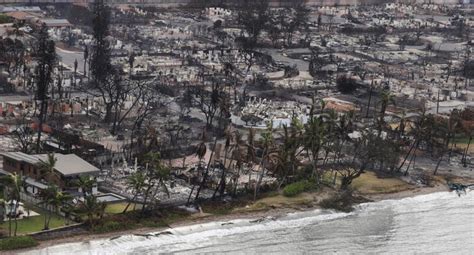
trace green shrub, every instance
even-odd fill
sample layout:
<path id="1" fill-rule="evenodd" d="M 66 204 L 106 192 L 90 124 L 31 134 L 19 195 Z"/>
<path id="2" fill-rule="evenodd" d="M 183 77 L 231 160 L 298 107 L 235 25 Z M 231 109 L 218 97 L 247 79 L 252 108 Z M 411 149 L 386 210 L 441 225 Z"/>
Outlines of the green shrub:
<path id="1" fill-rule="evenodd" d="M 8 23 L 12 22 L 12 20 L 9 16 L 2 14 L 0 14 L 0 24 Z"/>
<path id="2" fill-rule="evenodd" d="M 33 247 L 39 244 L 38 243 L 34 238 L 33 238 L 29 236 L 18 236 L 16 237 L 11 237 L 3 239 L 0 239 L 0 250 L 11 250 L 25 248 Z"/>
<path id="3" fill-rule="evenodd" d="M 305 180 L 303 181 L 296 182 L 288 185 L 283 189 L 283 195 L 287 197 L 292 197 L 297 195 L 303 192 L 308 191 L 314 189 L 316 185 L 312 182 Z"/>
<path id="4" fill-rule="evenodd" d="M 97 233 L 105 233 L 117 231 L 125 230 L 129 228 L 129 227 L 134 224 L 129 224 L 125 222 L 109 221 L 107 221 L 102 224 L 94 227 L 93 231 Z"/>

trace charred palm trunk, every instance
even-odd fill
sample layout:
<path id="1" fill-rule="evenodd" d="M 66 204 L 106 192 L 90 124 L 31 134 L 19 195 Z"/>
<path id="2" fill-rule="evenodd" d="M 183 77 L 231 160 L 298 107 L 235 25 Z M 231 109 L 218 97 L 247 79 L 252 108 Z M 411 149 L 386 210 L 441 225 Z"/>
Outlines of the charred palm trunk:
<path id="1" fill-rule="evenodd" d="M 261 171 L 258 177 L 258 179 L 255 186 L 254 193 L 254 201 L 256 200 L 260 187 L 262 181 L 265 174 L 265 158 L 267 157 L 268 151 L 267 153 L 268 149 L 266 147 L 262 155 L 262 160 L 260 165 L 261 169 Z"/>
<path id="2" fill-rule="evenodd" d="M 47 104 L 46 100 L 41 100 L 40 110 L 39 119 L 38 131 L 36 147 L 36 153 L 40 153 L 41 151 L 41 147 L 40 149 L 41 143 L 41 136 L 43 129 L 43 125 L 45 117 L 45 114 L 47 109 L 46 104 Z"/>
<path id="3" fill-rule="evenodd" d="M 406 161 L 410 155 L 415 146 L 417 145 L 418 141 L 414 141 L 412 145 L 407 153 L 404 158 L 404 159 L 398 168 L 397 171 L 400 171 L 404 165 Z"/>
<path id="4" fill-rule="evenodd" d="M 472 136 L 470 136 L 467 146 L 464 152 L 464 154 L 462 158 L 462 162 L 464 166 L 466 166 L 467 156 L 468 151 L 469 153 L 469 148 L 472 140 Z"/>
<path id="5" fill-rule="evenodd" d="M 212 151 L 208 162 L 207 167 L 205 170 L 203 178 L 197 190 L 197 192 L 194 200 L 197 201 L 199 198 L 200 193 L 206 182 L 211 164 L 215 151 L 217 143 L 218 138 L 216 134 L 216 136 L 214 142 Z"/>
<path id="6" fill-rule="evenodd" d="M 226 174 L 226 166 L 228 150 L 226 148 L 224 156 L 224 161 L 223 166 L 222 173 L 219 184 L 217 185 L 212 197 L 212 199 L 215 199 L 215 197 L 218 191 L 219 191 L 221 198 L 223 195 L 225 190 Z"/>
<path id="7" fill-rule="evenodd" d="M 126 213 L 128 209 L 132 202 L 136 202 L 135 201 L 138 195 L 138 191 L 133 197 L 131 200 L 132 201 L 129 201 L 127 205 L 122 212 L 122 213 Z"/>
<path id="8" fill-rule="evenodd" d="M 407 176 L 408 174 L 409 169 L 412 162 L 414 162 L 414 160 L 416 157 L 416 152 L 418 148 L 419 144 L 419 141 L 418 141 L 415 146 L 414 149 L 412 156 L 409 162 L 405 172 L 404 175 Z M 414 163 L 413 166 L 414 168 Z"/>

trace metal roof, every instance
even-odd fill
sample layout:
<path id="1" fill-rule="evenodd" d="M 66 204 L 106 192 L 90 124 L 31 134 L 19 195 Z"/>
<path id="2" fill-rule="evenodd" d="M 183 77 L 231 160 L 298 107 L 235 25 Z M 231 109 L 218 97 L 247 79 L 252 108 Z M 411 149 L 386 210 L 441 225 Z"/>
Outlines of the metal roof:
<path id="1" fill-rule="evenodd" d="M 47 26 L 71 26 L 71 23 L 66 19 L 41 19 L 40 21 L 44 23 Z"/>
<path id="2" fill-rule="evenodd" d="M 3 6 L 5 7 L 0 6 L 0 12 L 4 12 L 2 13 L 9 12 L 23 11 L 26 12 L 41 12 L 41 10 L 39 7 L 35 6 Z"/>
<path id="3" fill-rule="evenodd" d="M 100 170 L 96 167 L 74 154 L 65 154 L 55 153 L 54 155 L 57 160 L 55 167 L 55 170 L 66 176 L 78 175 L 83 174 L 97 174 Z M 23 162 L 34 165 L 42 162 L 47 161 L 48 155 L 46 154 L 29 155 L 22 152 L 3 152 L 5 153 L 0 153 L 0 155 L 13 159 L 17 161 Z"/>
<path id="4" fill-rule="evenodd" d="M 25 180 L 26 183 L 32 186 L 34 186 L 40 189 L 46 189 L 48 186 L 29 177 L 26 177 Z M 7 175 L 11 174 L 10 172 L 0 169 L 0 175 Z"/>

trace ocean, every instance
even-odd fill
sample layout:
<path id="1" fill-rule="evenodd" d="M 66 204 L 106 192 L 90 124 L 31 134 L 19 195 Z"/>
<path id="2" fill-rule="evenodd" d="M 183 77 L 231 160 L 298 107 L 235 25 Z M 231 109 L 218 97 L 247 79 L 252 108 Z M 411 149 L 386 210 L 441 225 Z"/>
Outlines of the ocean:
<path id="1" fill-rule="evenodd" d="M 249 219 L 242 219 L 223 222 L 213 222 L 169 229 L 156 236 L 141 236 L 127 235 L 115 238 L 76 243 L 66 243 L 24 253 L 29 254 L 158 254 L 166 253 L 170 254 L 458 254 L 474 254 L 474 190 L 460 197 L 454 192 L 445 192 L 435 193 L 396 200 L 387 200 L 357 205 L 352 213 L 344 213 L 325 210 L 317 210 L 293 213 L 281 218 Z"/>

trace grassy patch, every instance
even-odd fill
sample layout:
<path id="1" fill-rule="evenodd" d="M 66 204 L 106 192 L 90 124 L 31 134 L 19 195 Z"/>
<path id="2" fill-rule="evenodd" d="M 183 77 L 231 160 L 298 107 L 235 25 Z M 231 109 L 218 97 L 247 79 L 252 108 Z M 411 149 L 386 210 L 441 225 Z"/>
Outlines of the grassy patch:
<path id="1" fill-rule="evenodd" d="M 33 247 L 39 244 L 36 240 L 29 236 L 19 236 L 15 237 L 11 237 L 3 239 L 0 239 L 0 250 L 12 250 L 25 248 L 32 247 Z"/>
<path id="2" fill-rule="evenodd" d="M 203 212 L 215 215 L 225 215 L 229 214 L 233 212 L 235 208 L 243 206 L 247 205 L 246 204 L 246 203 L 239 201 L 234 201 L 230 203 L 226 203 L 209 201 L 202 204 L 201 207 Z"/>
<path id="3" fill-rule="evenodd" d="M 118 214 L 123 212 L 128 203 L 126 202 L 123 202 L 119 203 L 107 204 L 107 206 L 105 210 L 105 213 L 110 214 Z M 134 205 L 135 205 L 133 202 L 126 211 L 133 211 Z M 136 204 L 135 209 L 138 210 L 140 210 L 142 206 L 141 204 Z"/>
<path id="4" fill-rule="evenodd" d="M 458 135 L 454 137 L 451 141 L 451 143 L 460 144 L 468 144 L 469 140 L 469 137 L 467 136 L 462 135 Z"/>
<path id="5" fill-rule="evenodd" d="M 95 225 L 91 231 L 97 233 L 104 233 L 120 231 L 132 229 L 145 228 L 149 228 L 166 227 L 173 223 L 186 219 L 190 215 L 188 212 L 181 210 L 172 208 L 163 209 L 151 212 L 142 213 L 138 211 L 131 211 L 125 214 L 111 214 L 105 217 Z"/>
<path id="6" fill-rule="evenodd" d="M 33 216 L 18 220 L 18 227 L 17 234 L 25 234 L 42 231 L 44 227 L 44 215 L 46 212 L 36 209 L 34 210 L 41 214 L 38 216 Z M 65 218 L 53 214 L 50 221 L 49 228 L 52 229 L 60 227 L 65 226 Z M 9 227 L 8 219 L 0 225 L 1 228 L 8 231 Z M 14 228 L 14 222 L 12 218 L 12 232 Z"/>
<path id="7" fill-rule="evenodd" d="M 360 177 L 355 179 L 352 184 L 352 188 L 363 194 L 391 193 L 407 190 L 412 188 L 413 186 L 399 179 L 394 177 L 380 178 L 373 172 L 366 171 L 368 172 L 363 173 Z"/>

